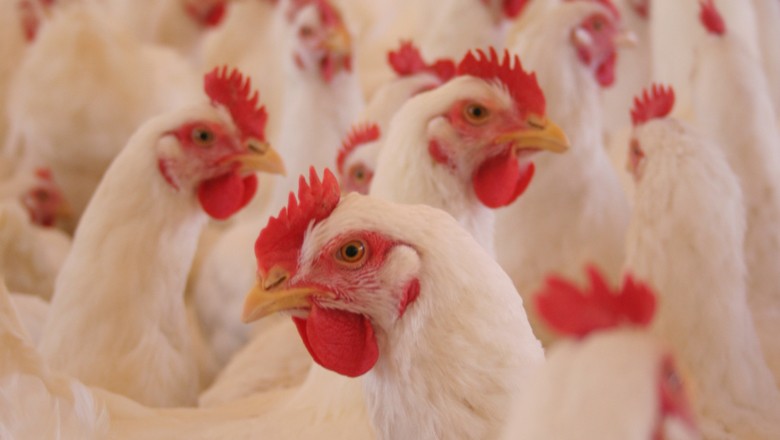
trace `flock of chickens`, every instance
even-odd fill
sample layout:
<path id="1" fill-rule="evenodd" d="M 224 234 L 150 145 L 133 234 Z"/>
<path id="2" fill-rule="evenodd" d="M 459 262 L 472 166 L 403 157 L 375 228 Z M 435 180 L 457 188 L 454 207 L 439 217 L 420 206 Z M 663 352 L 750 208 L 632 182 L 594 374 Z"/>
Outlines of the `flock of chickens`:
<path id="1" fill-rule="evenodd" d="M 780 1 L 764 0 L 0 0 L 0 140 L 0 435 L 0 439 L 271 439 L 780 440 Z"/>

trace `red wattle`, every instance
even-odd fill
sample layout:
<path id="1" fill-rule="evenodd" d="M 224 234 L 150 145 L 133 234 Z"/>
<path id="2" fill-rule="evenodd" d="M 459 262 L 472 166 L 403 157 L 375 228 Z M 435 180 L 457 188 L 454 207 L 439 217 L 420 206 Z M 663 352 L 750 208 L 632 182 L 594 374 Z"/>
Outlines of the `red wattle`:
<path id="1" fill-rule="evenodd" d="M 532 179 L 535 168 L 532 162 L 520 164 L 509 147 L 506 152 L 489 159 L 482 163 L 471 179 L 475 193 L 481 202 L 489 208 L 497 208 L 509 205 L 526 190 Z"/>
<path id="2" fill-rule="evenodd" d="M 603 62 L 599 65 L 596 71 L 596 78 L 598 83 L 603 87 L 609 87 L 614 83 L 615 79 L 615 68 L 617 57 L 616 53 L 612 52 L 609 57 Z"/>
<path id="3" fill-rule="evenodd" d="M 308 318 L 304 319 L 294 317 L 293 320 L 306 347 L 315 362 L 327 369 L 349 377 L 357 377 L 369 371 L 376 364 L 378 357 L 378 348 L 372 325 L 365 316 L 338 310 L 328 309 L 313 305 Z"/>
<path id="4" fill-rule="evenodd" d="M 219 220 L 223 220 L 228 218 L 247 204 L 254 195 L 257 188 L 257 179 L 255 175 L 252 175 L 242 178 L 237 173 L 233 172 L 204 181 L 199 186 L 197 191 L 199 201 L 205 212 L 212 217 Z"/>

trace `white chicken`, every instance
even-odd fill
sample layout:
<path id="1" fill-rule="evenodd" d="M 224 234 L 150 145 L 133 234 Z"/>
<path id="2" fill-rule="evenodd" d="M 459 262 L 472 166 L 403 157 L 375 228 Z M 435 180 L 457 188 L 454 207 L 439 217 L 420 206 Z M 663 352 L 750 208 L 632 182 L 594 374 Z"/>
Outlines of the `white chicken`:
<path id="1" fill-rule="evenodd" d="M 183 108 L 151 119 L 139 128 L 108 170 L 77 229 L 72 249 L 61 270 L 40 347 L 46 361 L 90 384 L 104 387 L 149 405 L 168 406 L 194 403 L 199 390 L 198 371 L 185 314 L 183 293 L 198 237 L 208 215 L 217 219 L 227 218 L 245 206 L 254 194 L 257 184 L 256 176 L 246 172 L 253 169 L 279 173 L 283 170 L 280 158 L 265 142 L 264 128 L 267 115 L 241 74 L 216 69 L 204 78 L 204 88 L 211 101 Z"/>
<path id="2" fill-rule="evenodd" d="M 540 174 L 517 202 L 496 214 L 496 251 L 498 260 L 509 274 L 526 302 L 538 290 L 547 274 L 554 271 L 570 278 L 580 279 L 582 265 L 592 261 L 606 272 L 610 280 L 618 280 L 624 257 L 624 240 L 630 214 L 628 202 L 606 152 L 602 139 L 602 110 L 600 106 L 600 90 L 613 82 L 617 48 L 624 36 L 617 11 L 610 3 L 576 1 L 563 3 L 539 16 L 524 29 L 516 46 L 529 67 L 536 71 L 547 101 L 549 116 L 559 123 L 573 145 L 568 153 L 560 158 L 547 155 L 536 160 Z M 535 331 L 544 341 L 549 335 L 535 321 L 535 312 L 528 311 Z"/>
<path id="3" fill-rule="evenodd" d="M 346 376 L 365 375 L 364 388 L 369 415 L 378 438 L 492 438 L 498 434 L 507 416 L 507 404 L 513 394 L 521 392 L 529 370 L 543 360 L 541 346 L 533 335 L 511 281 L 480 245 L 447 214 L 425 206 L 399 205 L 352 193 L 339 202 L 339 188 L 334 176 L 327 171 L 321 184 L 313 174 L 311 186 L 303 185 L 298 197 L 263 229 L 255 245 L 259 281 L 246 300 L 243 317 L 247 322 L 278 311 L 293 311 L 293 318 L 305 346 L 317 364 Z M 468 271 L 454 255 L 469 255 Z"/>
<path id="4" fill-rule="evenodd" d="M 748 53 L 739 38 L 731 33 L 713 3 L 709 0 L 702 2 L 701 17 L 708 32 L 697 47 L 692 84 L 693 100 L 697 125 L 711 138 L 717 141 L 725 154 L 731 168 L 739 179 L 747 214 L 745 245 L 745 255 L 748 272 L 747 295 L 758 333 L 768 361 L 780 385 L 780 316 L 780 272 L 777 265 L 780 260 L 780 162 L 780 133 L 776 124 L 777 114 L 774 110 L 767 81 L 760 63 Z M 734 117 L 733 108 L 739 108 L 739 117 Z M 713 83 L 718 85 L 718 93 L 714 92 Z"/>
<path id="5" fill-rule="evenodd" d="M 74 218 L 69 230 L 74 228 L 105 170 L 136 128 L 149 117 L 197 101 L 200 93 L 197 78 L 183 59 L 172 50 L 142 45 L 117 23 L 97 3 L 87 1 L 66 4 L 54 9 L 52 16 L 41 28 L 16 73 L 9 98 L 9 114 L 14 146 L 22 146 L 38 162 L 49 166 L 73 210 Z"/>
<path id="6" fill-rule="evenodd" d="M 659 293 L 661 306 L 652 330 L 673 347 L 683 368 L 691 372 L 692 384 L 698 395 L 695 405 L 704 437 L 710 439 L 761 439 L 780 438 L 780 394 L 762 353 L 746 297 L 746 270 L 744 254 L 745 211 L 738 181 L 718 146 L 704 139 L 685 123 L 669 117 L 674 101 L 673 91 L 656 86 L 637 100 L 632 115 L 635 126 L 629 162 L 637 186 L 632 220 L 627 239 L 627 270 L 649 283 Z"/>
<path id="7" fill-rule="evenodd" d="M 618 291 L 611 289 L 603 275 L 592 265 L 588 270 L 589 285 L 583 289 L 560 277 L 549 277 L 541 291 L 534 296 L 539 315 L 552 328 L 570 340 L 559 340 L 546 354 L 546 361 L 533 376 L 522 399 L 515 404 L 514 414 L 504 434 L 504 440 L 577 440 L 584 439 L 617 440 L 699 439 L 694 413 L 672 352 L 647 330 L 655 312 L 655 294 L 646 286 L 627 275 Z"/>
<path id="8" fill-rule="evenodd" d="M 402 203 L 422 203 L 448 211 L 492 254 L 493 248 L 493 229 L 494 215 L 491 209 L 511 204 L 525 191 L 534 174 L 534 165 L 528 156 L 539 151 L 565 152 L 569 147 L 566 135 L 545 113 L 545 97 L 538 85 L 535 76 L 524 71 L 518 57 L 505 52 L 501 58 L 492 47 L 488 54 L 480 51 L 468 53 L 457 66 L 457 76 L 442 86 L 409 99 L 392 119 L 383 148 L 380 153 L 369 193 L 373 196 Z"/>

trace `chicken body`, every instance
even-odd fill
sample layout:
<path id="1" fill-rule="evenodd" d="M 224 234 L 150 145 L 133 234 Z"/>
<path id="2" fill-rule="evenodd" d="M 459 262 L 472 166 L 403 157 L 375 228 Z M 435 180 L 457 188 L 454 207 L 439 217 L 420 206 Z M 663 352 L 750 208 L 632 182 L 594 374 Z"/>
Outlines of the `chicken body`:
<path id="1" fill-rule="evenodd" d="M 497 259 L 511 276 L 526 303 L 540 287 L 548 273 L 553 272 L 577 279 L 585 263 L 593 262 L 603 269 L 611 280 L 616 281 L 622 267 L 624 255 L 624 240 L 630 213 L 627 199 L 606 153 L 602 140 L 602 112 L 600 106 L 600 88 L 593 71 L 581 62 L 571 40 L 572 33 L 591 15 L 598 14 L 608 18 L 609 11 L 591 2 L 569 2 L 549 10 L 527 26 L 517 47 L 530 68 L 536 71 L 545 94 L 551 118 L 560 122 L 572 145 L 571 151 L 560 157 L 545 156 L 537 159 L 539 174 L 519 200 L 497 214 L 496 227 L 496 245 Z M 534 322 L 535 313 L 530 312 L 537 335 L 542 329 Z"/>
<path id="2" fill-rule="evenodd" d="M 704 140 L 687 125 L 675 119 L 652 119 L 634 130 L 636 151 L 633 168 L 638 180 L 634 212 L 627 239 L 627 269 L 652 285 L 660 296 L 659 309 L 652 331 L 672 345 L 683 368 L 691 373 L 692 383 L 698 397 L 694 405 L 701 422 L 702 433 L 705 438 L 765 439 L 780 436 L 780 394 L 762 353 L 746 297 L 744 249 L 745 213 L 738 181 L 717 146 Z"/>
<path id="3" fill-rule="evenodd" d="M 50 315 L 40 346 L 46 360 L 84 381 L 131 397 L 146 404 L 163 406 L 194 403 L 199 390 L 197 365 L 184 309 L 183 293 L 198 237 L 209 215 L 224 219 L 245 205 L 254 193 L 254 176 L 241 177 L 245 161 L 249 170 L 267 161 L 267 171 L 280 172 L 278 158 L 272 149 L 252 149 L 252 143 L 262 141 L 256 127 L 250 129 L 239 119 L 261 115 L 227 116 L 224 108 L 202 103 L 153 118 L 138 129 L 106 173 L 77 230 L 72 249 L 58 277 Z M 214 78 L 207 77 L 206 87 L 225 87 L 224 80 L 214 85 Z M 87 339 L 74 348 L 70 341 Z"/>
<path id="4" fill-rule="evenodd" d="M 747 296 L 764 352 L 780 385 L 780 340 L 776 337 L 780 329 L 780 272 L 776 269 L 780 256 L 780 176 L 777 172 L 780 167 L 780 135 L 767 81 L 760 63 L 746 51 L 744 44 L 727 28 L 723 35 L 705 35 L 698 47 L 692 82 L 694 106 L 698 126 L 721 147 L 741 186 L 747 217 L 745 243 L 745 256 L 748 273 Z M 734 120 L 732 108 L 740 108 L 740 117 Z M 712 84 L 718 84 L 721 89 L 715 94 Z"/>

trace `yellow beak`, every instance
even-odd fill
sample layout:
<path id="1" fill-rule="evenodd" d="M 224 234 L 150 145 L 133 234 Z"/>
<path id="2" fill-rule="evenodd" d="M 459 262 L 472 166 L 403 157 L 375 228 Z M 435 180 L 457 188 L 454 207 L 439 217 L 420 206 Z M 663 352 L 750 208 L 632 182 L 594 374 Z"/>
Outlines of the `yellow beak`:
<path id="1" fill-rule="evenodd" d="M 338 26 L 329 33 L 323 43 L 323 47 L 330 52 L 340 55 L 350 55 L 352 50 L 351 45 L 351 36 L 348 30 L 343 26 Z"/>
<path id="2" fill-rule="evenodd" d="M 632 31 L 627 29 L 623 29 L 614 37 L 613 42 L 617 48 L 635 48 L 638 44 L 638 38 L 636 34 Z"/>
<path id="3" fill-rule="evenodd" d="M 250 145 L 248 153 L 238 155 L 231 157 L 231 160 L 240 163 L 242 172 L 255 172 L 255 171 L 285 175 L 285 168 L 283 160 L 279 153 L 266 142 L 255 142 Z"/>
<path id="4" fill-rule="evenodd" d="M 310 297 L 319 292 L 317 289 L 309 288 L 298 288 L 270 291 L 266 290 L 261 283 L 257 283 L 246 296 L 241 320 L 245 323 L 249 323 L 274 313 L 287 310 L 302 309 L 309 309 L 311 306 Z"/>
<path id="5" fill-rule="evenodd" d="M 504 143 L 511 142 L 514 146 L 515 152 L 522 149 L 533 149 L 544 150 L 556 153 L 565 153 L 570 147 L 570 143 L 564 131 L 556 124 L 546 118 L 542 118 L 537 116 L 531 116 L 528 120 L 530 127 L 500 136 L 496 141 L 498 143 Z"/>

